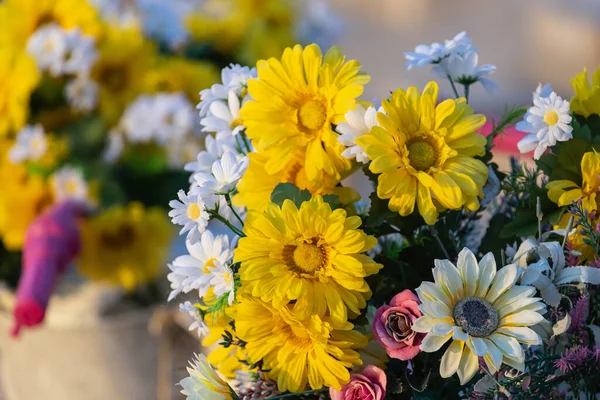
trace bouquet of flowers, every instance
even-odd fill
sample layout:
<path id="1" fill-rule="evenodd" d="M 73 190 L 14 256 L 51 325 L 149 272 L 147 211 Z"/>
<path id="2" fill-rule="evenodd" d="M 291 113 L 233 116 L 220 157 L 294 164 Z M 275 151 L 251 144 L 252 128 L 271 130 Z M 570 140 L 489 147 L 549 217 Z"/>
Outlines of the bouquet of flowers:
<path id="1" fill-rule="evenodd" d="M 86 278 L 123 287 L 145 303 L 158 301 L 163 296 L 156 288 L 156 279 L 165 266 L 174 231 L 166 215 L 167 195 L 187 186 L 187 174 L 182 168 L 194 160 L 201 149 L 222 151 L 223 145 L 205 132 L 215 130 L 205 109 L 199 117 L 194 108 L 200 90 L 209 90 L 216 100 L 213 114 L 230 120 L 215 120 L 219 129 L 236 125 L 238 116 L 218 106 L 229 97 L 234 105 L 228 90 L 253 74 L 235 63 L 227 67 L 221 73 L 222 85 L 209 89 L 219 78 L 219 70 L 231 62 L 255 63 L 257 59 L 280 53 L 285 47 L 297 42 L 327 41 L 338 27 L 325 1 L 249 0 L 179 1 L 145 0 L 128 1 L 88 0 L 5 0 L 0 3 L 0 279 L 14 289 L 20 274 L 22 260 L 33 259 L 32 266 L 42 263 L 49 253 L 26 239 L 28 230 L 36 230 L 35 236 L 51 235 L 53 224 L 86 214 L 78 233 L 66 226 L 65 235 L 80 235 L 81 245 L 71 246 L 70 236 L 54 243 L 69 249 L 60 263 L 67 263 L 78 252 L 76 266 Z M 58 207 L 65 202 L 87 204 L 87 212 L 78 207 Z M 40 217 L 49 209 L 51 217 Z M 42 218 L 43 223 L 33 224 L 36 218 Z M 202 129 L 200 119 L 206 119 Z"/>
<path id="2" fill-rule="evenodd" d="M 189 253 L 172 261 L 168 277 L 172 290 L 169 300 L 188 292 L 180 309 L 193 319 L 190 330 L 197 330 L 208 353 L 195 355 L 181 384 L 188 399 L 277 399 L 286 397 L 347 399 L 530 399 L 597 398 L 600 359 L 599 294 L 600 225 L 597 216 L 600 167 L 600 71 L 589 81 L 585 71 L 572 80 L 575 95 L 569 103 L 547 85 L 536 88 L 531 108 L 511 108 L 482 135 L 486 119 L 469 104 L 469 92 L 480 84 L 490 92 L 496 85 L 489 77 L 496 67 L 478 64 L 478 52 L 464 32 L 442 44 L 422 45 L 406 55 L 408 69 L 429 66 L 455 96 L 441 96 L 438 83 L 389 91 L 377 105 L 359 99 L 370 77 L 336 46 L 323 53 L 318 45 L 286 47 L 281 56 L 258 61 L 255 68 L 223 71 L 224 81 L 201 93 L 200 111 L 204 128 L 211 133 L 196 162 L 188 164 L 190 187 L 170 203 L 172 222 L 181 226 Z M 527 135 L 518 143 L 522 153 L 533 152 L 534 163 L 525 166 L 513 159 L 510 171 L 501 171 L 492 160 L 494 144 L 514 124 Z"/>

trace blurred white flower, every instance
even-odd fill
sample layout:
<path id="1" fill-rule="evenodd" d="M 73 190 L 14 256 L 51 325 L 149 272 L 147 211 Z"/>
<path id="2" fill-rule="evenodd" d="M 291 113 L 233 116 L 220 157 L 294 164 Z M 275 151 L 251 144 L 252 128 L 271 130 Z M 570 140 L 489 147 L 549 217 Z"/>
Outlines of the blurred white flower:
<path id="1" fill-rule="evenodd" d="M 538 159 L 543 155 L 547 148 L 555 145 L 559 141 L 567 141 L 571 139 L 573 129 L 570 125 L 572 118 L 570 115 L 570 106 L 568 101 L 563 99 L 555 93 L 549 85 L 541 86 L 541 83 L 533 95 L 533 106 L 529 108 L 522 121 L 516 124 L 516 130 L 528 133 L 517 145 L 521 153 L 526 153 L 534 150 L 534 159 Z"/>
<path id="2" fill-rule="evenodd" d="M 463 55 L 470 51 L 476 51 L 476 48 L 472 46 L 471 41 L 466 32 L 461 32 L 452 39 L 448 40 L 447 39 L 443 45 L 437 42 L 430 45 L 419 45 L 416 47 L 414 52 L 406 52 L 405 54 L 407 70 L 410 70 L 414 67 L 423 67 L 427 65 L 440 63 L 445 58 L 454 53 Z"/>
<path id="3" fill-rule="evenodd" d="M 98 99 L 98 84 L 85 75 L 80 75 L 70 81 L 65 87 L 65 94 L 68 102 L 75 111 L 84 112 L 89 112 L 96 108 Z"/>
<path id="4" fill-rule="evenodd" d="M 93 37 L 83 35 L 79 28 L 74 28 L 66 32 L 67 47 L 62 65 L 62 69 L 58 71 L 60 75 L 87 75 L 98 57 L 98 53 L 95 45 L 95 41 Z"/>
<path id="5" fill-rule="evenodd" d="M 15 143 L 9 151 L 9 158 L 12 163 L 19 163 L 27 160 L 32 161 L 37 161 L 46 153 L 48 146 L 48 142 L 43 128 L 40 124 L 33 126 L 29 125 L 22 128 L 20 132 L 17 134 Z"/>
<path id="6" fill-rule="evenodd" d="M 56 23 L 51 23 L 42 26 L 33 33 L 29 38 L 26 47 L 27 51 L 34 59 L 38 67 L 43 71 L 50 70 L 53 74 L 58 75 L 62 69 L 62 65 L 68 46 L 66 32 Z"/>
<path id="7" fill-rule="evenodd" d="M 229 95 L 229 91 L 233 90 L 237 96 L 243 99 L 247 94 L 247 86 L 248 80 L 258 77 L 256 68 L 251 68 L 237 64 L 230 64 L 230 66 L 224 68 L 221 73 L 222 83 L 213 84 L 211 88 L 205 89 L 200 92 L 201 101 L 196 107 L 199 111 L 200 118 L 205 118 L 209 113 L 210 105 L 217 100 L 227 100 Z"/>
<path id="8" fill-rule="evenodd" d="M 189 330 L 192 331 L 198 329 L 198 336 L 207 336 L 210 332 L 209 328 L 203 320 L 201 316 L 197 307 L 193 305 L 190 301 L 186 301 L 179 305 L 179 311 L 184 313 L 188 313 L 195 321 L 189 326 Z"/>
<path id="9" fill-rule="evenodd" d="M 125 137 L 129 142 L 136 143 L 146 143 L 151 141 L 154 137 L 155 130 L 158 125 L 158 117 L 155 112 L 153 96 L 145 95 L 139 95 L 137 99 L 128 106 L 121 118 L 120 125 Z"/>
<path id="10" fill-rule="evenodd" d="M 443 59 L 436 65 L 432 69 L 434 73 L 443 78 L 450 79 L 465 86 L 480 82 L 488 92 L 492 92 L 499 86 L 487 76 L 495 72 L 496 66 L 489 64 L 478 66 L 478 55 L 476 51 L 471 50 L 465 53 L 451 53 L 448 57 Z"/>
<path id="11" fill-rule="evenodd" d="M 210 284 L 214 291 L 215 296 L 220 297 L 228 293 L 228 304 L 231 305 L 235 297 L 235 284 L 233 272 L 228 265 L 215 261 L 215 266 L 208 268 L 211 274 Z"/>
<path id="12" fill-rule="evenodd" d="M 358 103 L 355 109 L 349 111 L 345 114 L 346 122 L 338 123 L 336 130 L 341 135 L 337 138 L 339 143 L 346 147 L 342 154 L 345 158 L 352 159 L 356 158 L 357 162 L 368 163 L 369 159 L 363 148 L 356 144 L 356 139 L 359 137 L 369 133 L 374 126 L 378 126 L 377 111 L 374 107 L 370 107 L 366 110 Z"/>
<path id="13" fill-rule="evenodd" d="M 207 135 L 205 139 L 205 150 L 200 151 L 197 155 L 196 161 L 189 162 L 184 166 L 184 170 L 190 172 L 210 172 L 212 167 L 213 163 L 221 158 L 224 152 L 228 151 L 231 152 L 235 152 L 235 143 L 233 137 L 222 137 L 216 138 L 211 135 Z"/>
<path id="14" fill-rule="evenodd" d="M 302 43 L 316 43 L 322 48 L 328 48 L 332 46 L 337 38 L 340 36 L 343 30 L 343 24 L 341 19 L 337 13 L 333 11 L 329 0 L 302 0 L 296 2 L 301 9 L 299 11 L 300 16 L 296 29 L 296 35 Z"/>
<path id="15" fill-rule="evenodd" d="M 170 168 L 179 170 L 186 165 L 193 162 L 201 150 L 200 144 L 196 138 L 189 135 L 188 136 L 171 138 L 166 145 L 167 160 Z"/>
<path id="16" fill-rule="evenodd" d="M 54 196 L 57 201 L 62 201 L 68 199 L 74 199 L 84 201 L 88 200 L 88 186 L 80 169 L 69 166 L 64 166 L 53 174 L 50 180 Z"/>
<path id="17" fill-rule="evenodd" d="M 227 101 L 214 101 L 211 103 L 208 115 L 199 122 L 203 125 L 202 131 L 209 132 L 216 132 L 218 138 L 233 136 L 236 135 L 245 128 L 239 114 L 241 105 L 240 99 L 234 90 L 229 90 Z"/>
<path id="18" fill-rule="evenodd" d="M 212 166 L 212 173 L 205 173 L 201 172 L 194 174 L 194 178 L 198 185 L 199 192 L 207 195 L 214 194 L 224 194 L 229 193 L 234 190 L 238 182 L 242 177 L 248 166 L 249 161 L 248 157 L 243 157 L 238 160 L 234 153 L 228 151 L 223 154 L 221 159 L 214 162 Z"/>
<path id="19" fill-rule="evenodd" d="M 113 129 L 109 131 L 106 148 L 104 150 L 103 156 L 103 160 L 111 164 L 116 162 L 120 157 L 123 151 L 125 145 L 123 136 L 122 132 L 118 129 Z"/>
<path id="20" fill-rule="evenodd" d="M 184 226 L 179 233 L 180 235 L 188 231 L 187 240 L 193 244 L 199 241 L 208 224 L 210 217 L 204 202 L 200 196 L 192 194 L 186 194 L 182 189 L 178 193 L 179 200 L 173 200 L 169 202 L 169 206 L 173 209 L 167 214 L 172 218 L 172 224 Z"/>

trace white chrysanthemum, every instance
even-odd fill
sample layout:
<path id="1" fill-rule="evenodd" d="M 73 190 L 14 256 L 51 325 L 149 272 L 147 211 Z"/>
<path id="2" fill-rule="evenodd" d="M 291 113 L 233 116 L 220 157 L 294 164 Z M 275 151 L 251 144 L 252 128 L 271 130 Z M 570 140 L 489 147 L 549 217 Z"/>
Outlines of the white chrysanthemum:
<path id="1" fill-rule="evenodd" d="M 55 70 L 54 73 L 61 75 L 87 75 L 91 69 L 98 57 L 98 53 L 95 45 L 95 41 L 93 37 L 87 36 L 82 34 L 79 28 L 74 28 L 66 32 L 67 47 L 60 70 Z"/>
<path id="2" fill-rule="evenodd" d="M 220 297 L 228 293 L 228 304 L 231 305 L 235 297 L 235 284 L 233 272 L 228 265 L 215 261 L 215 266 L 208 268 L 211 274 L 210 284 L 213 288 L 215 296 Z"/>
<path id="3" fill-rule="evenodd" d="M 461 32 L 452 39 L 450 40 L 446 40 L 444 45 L 437 43 L 433 43 L 430 45 L 420 45 L 416 47 L 414 52 L 405 52 L 407 71 L 415 67 L 423 67 L 430 64 L 437 64 L 445 58 L 454 53 L 461 54 L 465 54 L 470 51 L 476 51 L 475 47 L 472 46 L 470 39 L 466 33 L 467 32 Z"/>
<path id="4" fill-rule="evenodd" d="M 172 272 L 168 274 L 167 278 L 171 284 L 171 292 L 168 299 L 169 302 L 180 293 L 188 293 L 193 290 L 199 290 L 199 297 L 204 297 L 210 286 L 210 282 L 211 276 L 209 268 L 216 266 L 215 262 L 222 264 L 226 263 L 233 257 L 233 250 L 229 238 L 225 235 L 215 235 L 210 231 L 205 231 L 199 242 L 193 244 L 186 240 L 186 246 L 189 254 L 177 257 L 169 267 Z"/>
<path id="5" fill-rule="evenodd" d="M 98 100 L 98 84 L 85 75 L 80 75 L 65 85 L 65 93 L 68 103 L 75 111 L 82 112 L 88 112 L 93 110 L 96 108 Z"/>
<path id="6" fill-rule="evenodd" d="M 549 85 L 541 86 L 541 83 L 533 95 L 533 101 L 534 105 L 528 109 L 523 121 L 517 123 L 516 129 L 528 133 L 517 145 L 521 153 L 526 153 L 534 150 L 534 159 L 539 159 L 548 147 L 554 146 L 559 141 L 569 141 L 572 137 L 572 131 L 570 111 L 570 106 L 568 101 L 563 99 L 555 93 Z"/>
<path id="7" fill-rule="evenodd" d="M 229 90 L 227 101 L 218 100 L 211 103 L 208 115 L 199 122 L 203 125 L 202 131 L 207 132 L 216 132 L 218 138 L 225 137 L 234 136 L 236 135 L 245 128 L 239 114 L 241 105 L 238 95 L 233 90 Z"/>
<path id="8" fill-rule="evenodd" d="M 492 92 L 497 88 L 497 84 L 487 76 L 495 72 L 496 66 L 489 64 L 478 66 L 478 55 L 476 51 L 472 50 L 465 53 L 452 52 L 448 57 L 443 59 L 436 65 L 432 69 L 434 73 L 443 78 L 452 80 L 463 85 L 468 86 L 479 81 L 488 92 Z"/>
<path id="9" fill-rule="evenodd" d="M 441 360 L 440 375 L 446 378 L 458 372 L 461 384 L 467 383 L 479 369 L 479 357 L 483 357 L 484 362 L 491 373 L 498 372 L 503 362 L 523 372 L 525 354 L 522 345 L 539 345 L 542 339 L 530 327 L 544 321 L 544 317 L 539 313 L 546 309 L 540 298 L 533 297 L 536 291 L 534 287 L 516 285 L 518 270 L 517 265 L 509 265 L 496 271 L 496 265 L 493 255 L 489 252 L 479 263 L 471 251 L 465 248 L 460 252 L 456 266 L 447 260 L 436 260 L 433 272 L 435 283 L 424 281 L 416 291 L 422 303 L 418 308 L 424 313 L 413 325 L 413 331 L 427 333 L 420 347 L 423 352 L 436 352 L 447 342 L 452 341 Z"/>
<path id="10" fill-rule="evenodd" d="M 226 151 L 235 152 L 235 143 L 233 137 L 222 137 L 216 138 L 211 135 L 207 135 L 205 139 L 205 150 L 200 151 L 197 155 L 196 161 L 190 162 L 184 166 L 184 170 L 190 172 L 210 172 L 213 164 L 215 161 L 219 160 Z"/>
<path id="11" fill-rule="evenodd" d="M 44 71 L 50 70 L 53 74 L 58 75 L 62 69 L 62 65 L 68 46 L 66 33 L 57 23 L 51 23 L 42 26 L 38 29 L 29 37 L 26 48 L 28 53 L 32 56 L 39 68 Z"/>
<path id="12" fill-rule="evenodd" d="M 183 379 L 180 384 L 184 389 L 180 392 L 185 395 L 187 400 L 229 400 L 233 399 L 232 390 L 225 381 L 217 373 L 208 362 L 204 354 L 197 354 L 193 362 L 190 362 L 191 368 L 188 366 L 187 370 L 190 376 Z"/>
<path id="13" fill-rule="evenodd" d="M 368 163 L 369 159 L 363 148 L 356 144 L 356 138 L 369 133 L 374 126 L 378 126 L 377 111 L 374 107 L 370 107 L 366 110 L 358 103 L 355 109 L 349 111 L 345 114 L 346 122 L 338 123 L 336 130 L 341 135 L 337 138 L 339 143 L 346 147 L 342 154 L 345 158 L 352 159 L 356 158 L 357 162 Z"/>
<path id="14" fill-rule="evenodd" d="M 40 124 L 33 126 L 29 125 L 24 127 L 17 135 L 15 143 L 9 151 L 9 158 L 12 163 L 19 163 L 27 160 L 32 161 L 37 161 L 46 153 L 48 146 L 48 142 L 43 128 Z"/>
<path id="15" fill-rule="evenodd" d="M 179 305 L 179 311 L 184 313 L 188 313 L 192 317 L 194 322 L 189 326 L 189 331 L 198 330 L 198 336 L 207 336 L 210 332 L 209 328 L 202 318 L 197 307 L 193 305 L 190 301 L 186 301 Z"/>
<path id="16" fill-rule="evenodd" d="M 198 173 L 194 174 L 194 178 L 198 185 L 199 192 L 204 195 L 229 193 L 234 190 L 237 184 L 247 169 L 249 161 L 248 157 L 242 157 L 238 160 L 235 154 L 231 152 L 225 152 L 220 160 L 215 161 L 212 166 L 212 173 Z"/>
<path id="17" fill-rule="evenodd" d="M 200 196 L 192 194 L 186 194 L 182 189 L 178 193 L 179 200 L 170 200 L 169 205 L 172 209 L 168 214 L 172 219 L 172 223 L 183 226 L 179 234 L 188 233 L 187 240 L 193 244 L 199 241 L 202 233 L 206 230 L 210 217 L 204 202 Z"/>
<path id="18" fill-rule="evenodd" d="M 55 200 L 62 201 L 68 199 L 72 199 L 84 201 L 88 200 L 88 186 L 80 169 L 69 166 L 64 166 L 53 174 L 50 181 Z"/>
<path id="19" fill-rule="evenodd" d="M 106 146 L 103 153 L 103 160 L 111 164 L 116 162 L 120 157 L 123 151 L 125 146 L 125 142 L 122 133 L 120 129 L 113 129 L 109 132 Z"/>
<path id="20" fill-rule="evenodd" d="M 212 102 L 219 100 L 227 101 L 230 92 L 232 89 L 239 98 L 245 98 L 247 93 L 247 84 L 248 80 L 257 77 L 257 72 L 256 68 L 251 68 L 237 64 L 230 64 L 230 66 L 224 68 L 221 73 L 222 83 L 213 84 L 211 88 L 205 89 L 200 92 L 201 101 L 196 107 L 199 111 L 200 118 L 204 118 L 209 114 L 209 110 Z"/>

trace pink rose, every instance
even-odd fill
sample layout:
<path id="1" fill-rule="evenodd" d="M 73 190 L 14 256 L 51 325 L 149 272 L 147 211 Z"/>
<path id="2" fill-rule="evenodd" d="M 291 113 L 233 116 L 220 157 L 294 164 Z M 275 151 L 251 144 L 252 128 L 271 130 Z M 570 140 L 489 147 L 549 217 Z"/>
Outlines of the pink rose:
<path id="1" fill-rule="evenodd" d="M 406 361 L 415 357 L 420 351 L 419 347 L 426 334 L 414 332 L 412 329 L 413 324 L 422 314 L 418 308 L 420 303 L 417 296 L 408 289 L 394 296 L 389 305 L 380 307 L 377 311 L 374 319 L 372 328 L 375 339 L 386 351 L 390 357 Z"/>
<path id="2" fill-rule="evenodd" d="M 386 393 L 387 379 L 385 373 L 379 368 L 369 364 L 360 374 L 352 374 L 348 383 L 343 386 L 340 391 L 330 388 L 330 396 L 332 400 L 384 400 Z"/>

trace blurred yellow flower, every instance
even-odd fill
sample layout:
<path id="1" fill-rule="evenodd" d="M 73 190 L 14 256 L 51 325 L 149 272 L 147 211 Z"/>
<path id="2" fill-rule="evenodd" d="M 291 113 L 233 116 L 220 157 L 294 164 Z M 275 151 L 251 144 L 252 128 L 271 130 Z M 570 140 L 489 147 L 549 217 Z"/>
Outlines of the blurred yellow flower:
<path id="1" fill-rule="evenodd" d="M 91 76 L 99 85 L 99 109 L 102 116 L 106 119 L 108 126 L 116 125 L 122 113 L 128 104 L 144 91 L 146 73 L 153 67 L 156 61 L 156 48 L 153 43 L 145 39 L 139 29 L 133 27 L 122 29 L 114 27 L 106 30 L 105 38 L 99 45 L 99 58 L 92 69 Z"/>
<path id="2" fill-rule="evenodd" d="M 165 264 L 173 231 L 165 211 L 159 208 L 144 209 L 143 205 L 135 201 L 126 206 L 116 206 L 84 222 L 81 227 L 82 239 L 82 246 L 77 265 L 80 271 L 90 279 L 120 285 L 129 290 L 156 278 Z"/>
<path id="3" fill-rule="evenodd" d="M 592 80 L 591 85 L 588 79 L 587 69 L 585 67 L 583 72 L 576 75 L 571 81 L 575 94 L 571 100 L 570 107 L 571 111 L 583 116 L 588 117 L 593 114 L 600 114 L 600 67 L 592 76 Z"/>
<path id="4" fill-rule="evenodd" d="M 34 61 L 24 53 L 17 51 L 13 48 L 4 45 L 0 41 L 0 137 L 19 131 L 25 124 L 29 114 L 29 101 L 30 95 L 38 83 L 40 78 L 37 68 Z"/>

